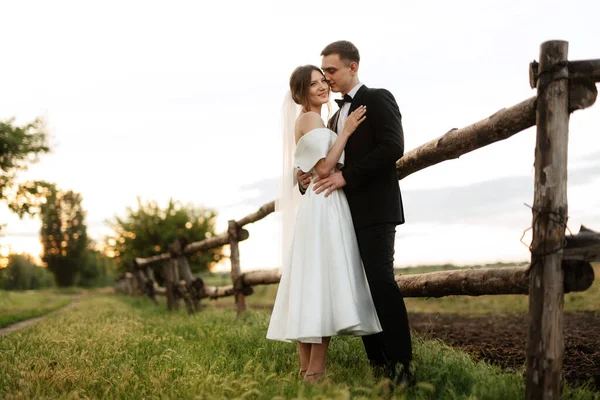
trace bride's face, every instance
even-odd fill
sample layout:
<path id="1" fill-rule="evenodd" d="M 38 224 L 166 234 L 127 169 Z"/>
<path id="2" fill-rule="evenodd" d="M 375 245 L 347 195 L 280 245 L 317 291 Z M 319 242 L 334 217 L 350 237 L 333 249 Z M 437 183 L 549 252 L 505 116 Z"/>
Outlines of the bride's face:
<path id="1" fill-rule="evenodd" d="M 319 71 L 313 70 L 311 76 L 311 80 L 309 88 L 308 97 L 310 103 L 318 106 L 327 103 L 329 99 L 329 86 L 323 74 L 322 75 Z"/>

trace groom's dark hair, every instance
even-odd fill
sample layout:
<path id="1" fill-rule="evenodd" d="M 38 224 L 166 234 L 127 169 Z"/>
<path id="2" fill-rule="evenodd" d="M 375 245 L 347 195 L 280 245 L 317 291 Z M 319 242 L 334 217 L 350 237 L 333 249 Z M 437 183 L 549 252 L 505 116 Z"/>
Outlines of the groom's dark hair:
<path id="1" fill-rule="evenodd" d="M 348 62 L 356 62 L 358 65 L 360 61 L 360 55 L 358 50 L 355 45 L 348 41 L 337 41 L 332 43 L 331 43 L 324 48 L 321 53 L 321 56 L 327 56 L 331 54 L 338 54 L 341 60 Z"/>

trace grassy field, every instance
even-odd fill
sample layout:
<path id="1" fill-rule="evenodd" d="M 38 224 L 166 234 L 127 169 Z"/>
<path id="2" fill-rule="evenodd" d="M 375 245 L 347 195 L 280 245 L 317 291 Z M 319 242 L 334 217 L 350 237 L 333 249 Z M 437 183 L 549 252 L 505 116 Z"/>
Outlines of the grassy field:
<path id="1" fill-rule="evenodd" d="M 69 303 L 75 294 L 79 293 L 79 290 L 67 289 L 69 290 L 49 289 L 40 291 L 6 291 L 0 290 L 0 328 L 4 327 L 17 322 L 42 315 L 54 310 L 62 307 Z"/>
<path id="2" fill-rule="evenodd" d="M 357 338 L 337 337 L 333 339 L 328 364 L 328 377 L 321 385 L 307 386 L 297 378 L 297 354 L 292 344 L 267 341 L 265 337 L 270 311 L 277 289 L 277 285 L 257 286 L 253 295 L 246 298 L 251 310 L 239 319 L 235 317 L 232 297 L 203 302 L 206 306 L 202 313 L 189 317 L 181 306 L 179 312 L 168 313 L 163 298 L 157 307 L 143 297 L 132 298 L 92 292 L 71 309 L 53 315 L 36 325 L 0 339 L 0 398 L 203 398 L 379 398 L 438 399 L 520 399 L 525 395 L 522 371 L 504 371 L 481 362 L 476 364 L 464 353 L 454 350 L 438 341 L 427 341 L 414 336 L 415 370 L 418 384 L 410 389 L 400 388 L 391 393 L 387 381 L 378 381 L 371 375 L 361 341 Z M 409 312 L 445 312 L 466 314 L 526 312 L 527 296 L 455 297 L 436 299 L 406 299 Z M 63 300 L 65 305 L 79 289 L 62 292 L 57 291 L 0 293 L 0 309 L 7 315 L 23 315 L 34 311 L 39 315 L 45 307 L 57 307 Z M 598 279 L 589 291 L 565 295 L 565 310 L 600 310 L 600 283 Z M 563 394 L 564 399 L 600 399 L 600 393 L 583 388 L 567 388 Z M 205 280 L 210 284 L 224 285 L 229 283 L 227 276 L 214 275 Z M 596 277 L 600 276 L 600 265 L 595 265 Z"/>
<path id="3" fill-rule="evenodd" d="M 208 306 L 203 313 L 190 317 L 183 312 L 171 313 L 143 298 L 129 298 L 110 295 L 94 295 L 87 297 L 70 310 L 54 315 L 32 327 L 0 339 L 0 398 L 160 398 L 378 398 L 382 397 L 420 399 L 521 399 L 524 391 L 523 376 L 518 373 L 504 373 L 498 368 L 474 362 L 465 354 L 451 349 L 439 342 L 415 339 L 415 368 L 418 384 L 408 390 L 400 388 L 390 394 L 386 381 L 376 381 L 371 375 L 361 342 L 359 338 L 337 337 L 332 341 L 326 382 L 315 386 L 306 386 L 297 377 L 297 356 L 293 344 L 268 341 L 264 338 L 268 324 L 269 312 L 263 310 L 251 311 L 237 320 L 232 309 Z M 593 399 L 594 393 L 582 389 L 574 391 L 567 387 L 564 398 Z"/>

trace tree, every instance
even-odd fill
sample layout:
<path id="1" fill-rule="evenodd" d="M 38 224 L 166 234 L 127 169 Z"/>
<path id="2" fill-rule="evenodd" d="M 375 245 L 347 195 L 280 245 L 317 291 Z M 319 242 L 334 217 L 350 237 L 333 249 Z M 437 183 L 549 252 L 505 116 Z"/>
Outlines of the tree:
<path id="1" fill-rule="evenodd" d="M 84 261 L 81 265 L 78 272 L 77 286 L 89 288 L 92 287 L 104 287 L 114 284 L 114 276 L 113 278 L 114 265 L 112 259 L 108 258 L 105 254 L 99 251 L 91 249 L 89 249 L 85 254 Z"/>
<path id="2" fill-rule="evenodd" d="M 0 178 L 0 200 L 5 201 L 11 210 L 15 212 L 21 217 L 25 214 L 31 214 L 31 210 L 27 199 L 35 198 L 35 193 L 16 185 L 15 180 L 18 172 L 27 170 L 29 166 L 39 160 L 39 155 L 50 152 L 50 148 L 48 144 L 48 137 L 44 123 L 39 118 L 28 124 L 21 126 L 14 126 L 14 118 L 4 121 L 0 121 L 0 167 L 1 171 Z M 30 196 L 23 196 L 26 192 Z"/>
<path id="3" fill-rule="evenodd" d="M 170 199 L 165 209 L 161 209 L 157 203 L 152 201 L 144 205 L 138 197 L 138 210 L 128 207 L 124 218 L 116 217 L 111 221 L 107 221 L 115 233 L 107 237 L 106 249 L 108 254 L 113 257 L 120 271 L 126 271 L 130 269 L 133 259 L 148 257 L 168 251 L 170 245 L 179 239 L 189 242 L 199 241 L 215 235 L 216 211 L 200 207 L 195 207 L 190 204 L 184 205 L 180 202 Z M 207 251 L 194 254 L 189 257 L 190 267 L 193 273 L 208 270 L 223 257 L 221 249 L 212 249 Z"/>
<path id="4" fill-rule="evenodd" d="M 50 272 L 45 268 L 38 266 L 30 255 L 24 254 L 10 254 L 8 257 L 8 263 L 7 267 L 0 270 L 0 288 L 7 290 L 31 290 L 55 286 L 54 278 Z"/>
<path id="5" fill-rule="evenodd" d="M 49 270 L 54 274 L 58 286 L 72 286 L 76 281 L 78 270 L 85 261 L 85 255 L 88 245 L 87 228 L 85 222 L 85 212 L 82 207 L 82 199 L 81 195 L 72 191 L 60 191 L 54 185 L 46 186 L 45 201 L 41 206 L 41 217 L 42 221 L 41 234 L 41 239 L 43 250 L 42 260 L 46 263 Z"/>

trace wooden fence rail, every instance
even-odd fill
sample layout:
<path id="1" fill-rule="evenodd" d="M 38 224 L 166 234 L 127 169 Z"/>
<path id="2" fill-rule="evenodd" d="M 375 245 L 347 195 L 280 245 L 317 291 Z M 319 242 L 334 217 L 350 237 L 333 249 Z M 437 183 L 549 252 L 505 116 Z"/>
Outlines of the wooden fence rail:
<path id="1" fill-rule="evenodd" d="M 396 276 L 396 282 L 405 297 L 438 297 L 454 295 L 528 294 L 530 303 L 526 384 L 526 398 L 531 399 L 559 399 L 562 382 L 562 361 L 564 350 L 562 310 L 564 292 L 588 290 L 595 278 L 590 262 L 600 260 L 600 234 L 583 226 L 577 235 L 565 235 L 568 210 L 566 190 L 568 126 L 570 112 L 592 106 L 598 97 L 596 83 L 600 82 L 600 59 L 568 61 L 568 43 L 563 41 L 548 41 L 540 46 L 540 62 L 532 62 L 529 67 L 530 86 L 537 89 L 536 95 L 511 107 L 503 109 L 482 120 L 461 129 L 454 128 L 443 135 L 406 153 L 396 164 L 399 181 L 415 172 L 510 137 L 535 125 L 537 129 L 535 159 L 535 189 L 532 222 L 531 266 L 507 268 L 459 270 Z M 249 233 L 243 226 L 259 221 L 275 211 L 275 202 L 271 201 L 243 219 L 229 221 L 227 232 L 192 244 L 176 241 L 166 253 L 146 258 L 135 259 L 131 273 L 127 273 L 114 285 L 117 292 L 146 294 L 156 302 L 156 295 L 166 295 L 169 309 L 177 308 L 178 299 L 183 299 L 189 314 L 200 310 L 200 299 L 235 296 L 238 314 L 246 309 L 245 296 L 252 294 L 252 286 L 279 283 L 280 270 L 241 272 L 239 242 L 249 239 Z M 208 286 L 200 279 L 192 275 L 186 256 L 224 245 L 230 245 L 232 285 L 218 287 Z M 157 287 L 153 269 L 161 264 L 165 287 Z"/>
<path id="2" fill-rule="evenodd" d="M 463 269 L 408 275 L 400 274 L 395 277 L 397 283 L 404 297 L 440 297 L 458 295 L 478 296 L 483 295 L 529 294 L 529 279 L 530 265 L 519 267 L 503 267 L 499 268 Z M 563 250 L 562 270 L 564 271 L 564 293 L 585 291 L 594 283 L 594 272 L 590 262 L 600 261 L 600 233 L 594 231 L 582 226 L 579 233 L 566 238 L 566 246 Z M 258 270 L 241 273 L 236 280 L 237 287 L 249 292 L 253 286 L 273 284 L 279 283 L 281 277 L 279 268 L 270 270 Z M 227 297 L 235 295 L 234 284 L 226 286 L 205 286 L 198 293 L 198 299 Z M 154 293 L 160 295 L 166 295 L 166 289 L 154 285 Z M 131 286 L 134 292 L 143 290 L 137 282 Z M 125 285 L 121 291 L 125 292 Z M 130 279 L 134 279 L 133 274 Z"/>

